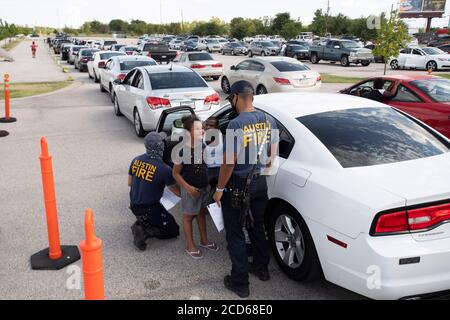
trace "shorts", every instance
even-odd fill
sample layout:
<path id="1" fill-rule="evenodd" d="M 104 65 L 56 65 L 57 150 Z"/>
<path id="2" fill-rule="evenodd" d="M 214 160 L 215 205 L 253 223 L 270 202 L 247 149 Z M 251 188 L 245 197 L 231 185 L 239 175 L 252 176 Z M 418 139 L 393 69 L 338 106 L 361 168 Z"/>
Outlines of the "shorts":
<path id="1" fill-rule="evenodd" d="M 200 196 L 196 198 L 191 197 L 184 188 L 181 188 L 181 205 L 183 214 L 194 215 L 198 215 L 201 209 L 205 208 L 212 202 L 210 190 L 212 189 L 208 186 L 199 190 Z"/>

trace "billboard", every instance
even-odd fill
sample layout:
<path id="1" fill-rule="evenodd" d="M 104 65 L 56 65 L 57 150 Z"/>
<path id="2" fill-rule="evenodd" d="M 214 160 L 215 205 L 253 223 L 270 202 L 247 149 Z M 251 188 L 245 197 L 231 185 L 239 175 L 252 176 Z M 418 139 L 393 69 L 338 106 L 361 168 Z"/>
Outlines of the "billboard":
<path id="1" fill-rule="evenodd" d="M 411 17 L 409 18 L 418 17 L 442 17 L 445 10 L 446 0 L 400 0 L 399 6 L 400 16 L 403 17 Z"/>

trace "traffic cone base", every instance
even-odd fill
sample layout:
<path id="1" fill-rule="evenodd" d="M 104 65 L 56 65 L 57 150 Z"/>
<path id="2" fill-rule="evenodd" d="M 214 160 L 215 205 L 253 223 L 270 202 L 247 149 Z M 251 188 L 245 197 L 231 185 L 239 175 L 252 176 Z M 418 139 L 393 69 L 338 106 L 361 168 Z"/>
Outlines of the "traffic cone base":
<path id="1" fill-rule="evenodd" d="M 0 123 L 12 123 L 17 121 L 17 119 L 13 117 L 6 118 L 4 117 L 2 118 L 0 118 Z"/>
<path id="2" fill-rule="evenodd" d="M 31 256 L 30 262 L 32 270 L 59 270 L 77 261 L 81 258 L 79 250 L 77 246 L 66 246 L 62 245 L 61 248 L 62 254 L 61 258 L 55 260 L 49 259 L 49 247 Z"/>
<path id="3" fill-rule="evenodd" d="M 0 137 L 5 137 L 9 135 L 9 132 L 2 130 L 0 130 Z"/>

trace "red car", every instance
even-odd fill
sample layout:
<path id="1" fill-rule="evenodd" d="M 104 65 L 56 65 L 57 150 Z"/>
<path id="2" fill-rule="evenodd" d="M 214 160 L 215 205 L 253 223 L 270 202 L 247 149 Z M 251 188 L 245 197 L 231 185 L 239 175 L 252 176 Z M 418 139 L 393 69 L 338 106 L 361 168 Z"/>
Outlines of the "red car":
<path id="1" fill-rule="evenodd" d="M 450 81 L 444 78 L 428 75 L 393 75 L 367 79 L 349 88 L 340 91 L 340 93 L 365 96 L 363 95 L 373 90 L 374 79 L 380 78 L 384 80 L 384 89 L 388 90 L 396 83 L 400 83 L 396 95 L 385 101 L 385 103 L 402 111 L 418 119 L 432 127 L 450 139 Z"/>

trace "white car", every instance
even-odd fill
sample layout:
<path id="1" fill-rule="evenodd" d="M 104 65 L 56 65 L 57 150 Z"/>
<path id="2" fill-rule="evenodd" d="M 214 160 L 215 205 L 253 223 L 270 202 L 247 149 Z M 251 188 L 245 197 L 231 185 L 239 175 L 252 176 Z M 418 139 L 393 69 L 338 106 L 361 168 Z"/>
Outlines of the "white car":
<path id="1" fill-rule="evenodd" d="M 390 65 L 393 70 L 401 69 L 423 69 L 427 70 L 432 69 L 433 71 L 445 69 L 450 69 L 450 55 L 439 49 L 434 47 L 427 47 L 423 48 L 406 48 L 401 50 L 398 57 L 392 58 L 390 61 Z"/>
<path id="2" fill-rule="evenodd" d="M 450 141 L 428 126 L 405 114 L 381 103 L 357 97 L 333 94 L 301 93 L 280 93 L 255 97 L 254 106 L 271 115 L 276 121 L 280 130 L 279 152 L 272 175 L 268 177 L 269 201 L 266 211 L 266 228 L 275 258 L 283 272 L 293 279 L 299 281 L 311 280 L 322 275 L 330 282 L 365 296 L 376 299 L 413 298 L 450 289 Z M 165 110 L 157 129 L 169 133 L 189 109 Z M 232 111 L 228 104 L 212 116 L 219 120 L 221 130 L 225 133 Z"/>
<path id="3" fill-rule="evenodd" d="M 217 39 L 207 39 L 203 40 L 203 42 L 206 46 L 206 50 L 210 53 L 216 52 L 220 52 L 223 46 Z"/>
<path id="4" fill-rule="evenodd" d="M 231 66 L 230 70 L 225 71 L 221 81 L 221 86 L 224 93 L 228 94 L 232 85 L 239 80 L 246 80 L 250 82 L 255 90 L 256 94 L 262 94 L 280 92 L 291 92 L 309 90 L 316 91 L 321 87 L 322 83 L 320 74 L 297 60 L 292 58 L 279 56 L 275 57 L 265 57 L 251 58 L 244 60 L 235 66 Z"/>
<path id="5" fill-rule="evenodd" d="M 162 110 L 179 106 L 189 106 L 195 109 L 198 115 L 201 119 L 205 119 L 220 108 L 220 98 L 218 93 L 208 85 L 204 79 L 197 73 L 186 67 L 173 64 L 171 65 L 162 65 L 146 67 L 139 67 L 134 69 L 129 72 L 122 82 L 118 80 L 115 81 L 116 86 L 115 90 L 114 105 L 115 114 L 119 116 L 123 114 L 134 123 L 135 131 L 138 136 L 144 136 L 147 131 L 155 130 L 158 121 L 161 114 Z"/>
<path id="6" fill-rule="evenodd" d="M 106 61 L 112 57 L 115 56 L 124 56 L 127 54 L 123 52 L 109 51 L 99 51 L 95 53 L 94 54 L 91 60 L 87 63 L 87 67 L 89 78 L 93 78 L 95 82 L 99 82 L 100 70 L 106 66 Z"/>
<path id="7" fill-rule="evenodd" d="M 114 102 L 114 80 L 118 79 L 121 81 L 125 78 L 126 74 L 131 70 L 137 67 L 157 65 L 156 61 L 150 57 L 144 56 L 138 56 L 121 55 L 117 56 L 114 56 L 107 60 L 104 69 L 100 69 L 100 75 L 99 73 L 100 83 L 100 92 L 109 92 L 112 102 Z"/>
<path id="8" fill-rule="evenodd" d="M 181 50 L 181 48 L 183 41 L 181 40 L 173 39 L 169 44 L 169 48 L 175 50 Z"/>
<path id="9" fill-rule="evenodd" d="M 184 52 L 179 55 L 173 62 L 177 64 L 185 66 L 192 69 L 197 72 L 203 77 L 210 77 L 214 80 L 218 80 L 223 73 L 223 65 L 221 62 L 214 60 L 210 54 L 206 52 Z"/>

